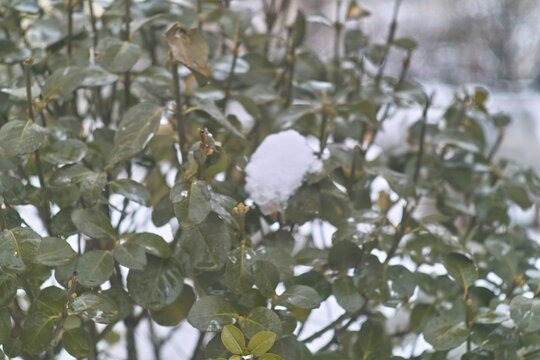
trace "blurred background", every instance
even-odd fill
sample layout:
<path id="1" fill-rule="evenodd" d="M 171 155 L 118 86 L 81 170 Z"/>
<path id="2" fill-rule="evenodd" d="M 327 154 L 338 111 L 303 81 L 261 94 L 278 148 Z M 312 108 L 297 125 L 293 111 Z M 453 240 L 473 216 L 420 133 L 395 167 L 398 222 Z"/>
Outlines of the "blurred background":
<path id="1" fill-rule="evenodd" d="M 397 37 L 411 37 L 417 41 L 418 47 L 413 54 L 409 76 L 419 81 L 430 91 L 436 91 L 436 103 L 442 107 L 452 101 L 454 93 L 480 85 L 486 87 L 491 93 L 488 109 L 492 111 L 504 111 L 511 115 L 513 120 L 501 148 L 501 154 L 540 171 L 540 163 L 536 155 L 540 152 L 540 28 L 540 0 L 402 0 L 398 18 Z M 357 25 L 375 41 L 383 43 L 386 38 L 394 7 L 395 0 L 364 0 L 359 3 L 372 15 L 365 18 Z M 333 30 L 327 26 L 311 22 L 309 28 L 309 45 L 330 58 L 333 53 L 332 42 L 323 39 L 333 37 Z M 400 127 L 415 121 L 417 115 L 404 113 L 397 116 L 392 127 L 385 128 L 384 147 L 399 146 L 401 142 Z M 300 7 L 308 13 L 319 12 L 334 20 L 336 16 L 336 0 L 306 0 L 298 2 Z M 388 67 L 397 73 L 402 60 L 400 55 L 392 59 Z M 347 7 L 342 6 L 341 20 Z"/>

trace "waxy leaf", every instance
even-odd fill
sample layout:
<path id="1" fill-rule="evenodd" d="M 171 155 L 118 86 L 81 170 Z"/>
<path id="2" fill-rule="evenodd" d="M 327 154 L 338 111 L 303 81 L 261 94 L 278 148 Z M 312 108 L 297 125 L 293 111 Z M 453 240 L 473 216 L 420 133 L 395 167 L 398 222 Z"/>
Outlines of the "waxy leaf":
<path id="1" fill-rule="evenodd" d="M 458 253 L 451 253 L 446 255 L 444 261 L 444 265 L 450 275 L 463 286 L 466 292 L 468 287 L 473 284 L 478 277 L 477 270 L 475 265 L 473 261 L 466 256 L 462 254 Z"/>
<path id="2" fill-rule="evenodd" d="M 280 279 L 280 275 L 278 269 L 274 266 L 272 262 L 263 260 L 258 260 L 254 263 L 253 272 L 253 281 L 261 293 L 262 294 L 270 299 L 275 293 L 275 289 Z"/>
<path id="3" fill-rule="evenodd" d="M 358 291 L 354 285 L 353 281 L 351 277 L 339 277 L 334 281 L 333 286 L 333 293 L 337 301 L 341 307 L 348 312 L 355 312 L 361 309 L 365 302 L 364 298 Z"/>
<path id="4" fill-rule="evenodd" d="M 230 325 L 234 323 L 235 319 L 239 316 L 234 309 L 223 297 L 210 295 L 198 300 L 191 309 L 188 315 L 188 322 L 193 326 L 201 331 L 214 332 L 218 332 L 226 325 Z"/>
<path id="5" fill-rule="evenodd" d="M 311 309 L 319 307 L 321 299 L 317 292 L 312 288 L 308 286 L 302 285 L 295 285 L 288 288 L 279 297 L 281 303 L 286 306 L 293 306 L 298 307 L 304 309 Z"/>
<path id="6" fill-rule="evenodd" d="M 210 200 L 211 196 L 209 186 L 206 182 L 198 180 L 194 181 L 188 180 L 182 180 L 175 184 L 170 193 L 170 199 L 173 205 L 175 214 L 181 226 L 187 228 L 197 225 L 204 221 L 210 212 L 211 208 Z"/>
<path id="7" fill-rule="evenodd" d="M 141 48 L 136 44 L 125 41 L 121 41 L 116 38 L 109 37 L 101 40 L 97 49 L 98 53 L 96 64 L 109 72 L 116 73 L 129 71 L 138 60 L 141 54 Z"/>
<path id="8" fill-rule="evenodd" d="M 255 256 L 251 248 L 246 248 L 245 245 L 232 251 L 229 255 L 227 260 L 224 278 L 228 288 L 232 293 L 241 294 L 251 288 L 253 284 L 252 277 L 252 268 L 253 260 Z"/>
<path id="9" fill-rule="evenodd" d="M 89 287 L 92 287 L 100 285 L 108 280 L 113 273 L 114 263 L 113 256 L 110 251 L 102 250 L 93 250 L 83 254 L 79 259 L 77 264 L 78 280 L 81 285 Z"/>
<path id="10" fill-rule="evenodd" d="M 240 327 L 246 336 L 249 338 L 253 337 L 257 333 L 264 331 L 270 331 L 277 334 L 282 334 L 282 325 L 281 321 L 279 317 L 274 311 L 264 307 L 260 306 L 252 309 L 242 320 L 240 324 Z"/>
<path id="11" fill-rule="evenodd" d="M 165 326 L 175 326 L 187 317 L 189 312 L 195 301 L 196 297 L 193 288 L 187 285 L 184 285 L 180 294 L 174 302 L 158 310 L 150 310 L 152 320 L 160 325 Z"/>
<path id="12" fill-rule="evenodd" d="M 248 349 L 250 350 L 251 354 L 257 357 L 265 353 L 272 348 L 276 339 L 276 334 L 272 332 L 264 331 L 265 332 L 260 332 L 254 335 L 250 340 L 248 344 Z"/>
<path id="13" fill-rule="evenodd" d="M 78 162 L 83 159 L 86 154 L 88 149 L 87 145 L 83 142 L 79 140 L 73 139 L 68 139 L 55 142 L 54 144 L 44 157 L 44 160 L 52 164 L 60 164 Z"/>
<path id="14" fill-rule="evenodd" d="M 73 223 L 80 232 L 92 238 L 104 238 L 115 239 L 115 232 L 107 216 L 101 211 L 94 209 L 78 209 L 72 212 L 71 217 Z"/>
<path id="15" fill-rule="evenodd" d="M 123 196 L 127 199 L 142 205 L 147 206 L 150 200 L 151 196 L 150 192 L 141 184 L 133 180 L 129 179 L 118 179 L 120 180 L 115 180 L 109 183 L 112 192 Z"/>
<path id="16" fill-rule="evenodd" d="M 52 286 L 42 289 L 37 299 L 33 301 L 28 311 L 29 315 L 41 313 L 46 315 L 50 317 L 58 316 L 62 316 L 68 297 L 67 291 L 58 287 Z"/>
<path id="17" fill-rule="evenodd" d="M 90 292 L 86 292 L 70 301 L 68 308 L 68 315 L 77 315 L 81 314 L 88 318 L 100 323 L 107 324 L 115 323 L 118 319 L 118 310 L 113 300 L 108 296 L 104 294 L 99 294 Z"/>
<path id="18" fill-rule="evenodd" d="M 181 247 L 189 254 L 192 266 L 196 268 L 208 271 L 218 271 L 224 266 L 227 259 L 223 255 L 229 252 L 231 242 L 229 233 L 227 227 L 219 217 L 214 214 L 210 214 L 205 221 L 195 228 L 183 231 L 180 239 Z"/>
<path id="19" fill-rule="evenodd" d="M 126 243 L 115 246 L 114 251 L 114 257 L 117 262 L 122 265 L 131 269 L 143 269 L 146 264 L 146 255 L 143 247 L 133 242 L 126 242 Z"/>
<path id="20" fill-rule="evenodd" d="M 62 343 L 66 351 L 73 356 L 79 358 L 87 357 L 93 350 L 94 345 L 91 339 L 91 335 L 85 330 L 79 327 L 78 328 L 70 329 L 64 332 L 62 336 Z"/>
<path id="21" fill-rule="evenodd" d="M 163 108 L 150 103 L 141 103 L 131 108 L 124 114 L 120 123 L 114 139 L 114 146 L 112 155 L 108 162 L 108 166 L 112 166 L 122 161 L 135 155 L 143 149 L 148 141 L 154 134 L 157 130 L 163 113 Z"/>
<path id="22" fill-rule="evenodd" d="M 76 254 L 70 245 L 66 241 L 59 238 L 53 237 L 47 237 L 43 238 L 39 246 L 36 256 L 35 261 L 40 264 L 53 267 L 66 265 L 72 261 Z"/>
<path id="23" fill-rule="evenodd" d="M 35 355 L 39 354 L 46 349 L 53 339 L 55 322 L 56 318 L 50 317 L 42 313 L 38 313 L 28 317 L 24 325 L 21 336 L 21 339 L 25 349 L 29 353 Z"/>
<path id="24" fill-rule="evenodd" d="M 459 322 L 459 319 L 456 319 L 445 316 L 439 316 L 431 319 L 427 322 L 423 332 L 426 340 L 429 343 L 437 350 L 448 350 L 456 347 L 462 344 L 467 339 L 469 332 L 464 322 Z"/>
<path id="25" fill-rule="evenodd" d="M 0 273 L 0 308 L 10 305 L 13 300 L 15 296 L 17 291 L 18 285 L 17 281 L 15 277 L 5 273 Z"/>
<path id="26" fill-rule="evenodd" d="M 43 101 L 48 101 L 48 100 L 66 96 L 74 92 L 82 83 L 85 77 L 85 70 L 79 67 L 73 66 L 72 67 L 60 68 L 54 71 L 47 79 L 41 91 L 42 95 Z"/>
<path id="27" fill-rule="evenodd" d="M 510 315 L 512 319 L 517 325 L 521 329 L 527 332 L 531 332 L 540 330 L 540 299 L 530 299 L 523 296 L 515 296 L 510 303 Z"/>
<path id="28" fill-rule="evenodd" d="M 41 240 L 40 236 L 29 228 L 18 227 L 7 231 L 0 233 L 0 263 L 3 268 L 9 271 L 18 272 L 24 271 L 33 263 Z"/>
<path id="29" fill-rule="evenodd" d="M 134 242 L 139 245 L 142 246 L 147 253 L 159 257 L 166 258 L 170 257 L 172 253 L 169 245 L 161 236 L 151 233 L 138 233 L 131 236 L 130 241 Z"/>
<path id="30" fill-rule="evenodd" d="M 47 135 L 45 129 L 29 120 L 27 121 L 14 120 L 8 122 L 0 128 L 0 146 L 5 150 L 8 155 L 19 156 L 32 153 L 41 148 L 47 141 Z"/>
<path id="31" fill-rule="evenodd" d="M 181 266 L 174 258 L 168 259 L 162 259 L 149 256 L 147 266 L 142 270 L 130 270 L 127 279 L 127 286 L 129 293 L 134 301 L 145 308 L 152 310 L 158 310 L 174 302 L 181 292 L 183 285 L 183 278 Z"/>
<path id="32" fill-rule="evenodd" d="M 233 354 L 242 355 L 245 347 L 245 339 L 243 334 L 241 330 L 236 327 L 232 325 L 225 325 L 221 333 L 221 338 L 224 345 L 227 349 L 229 351 Z"/>

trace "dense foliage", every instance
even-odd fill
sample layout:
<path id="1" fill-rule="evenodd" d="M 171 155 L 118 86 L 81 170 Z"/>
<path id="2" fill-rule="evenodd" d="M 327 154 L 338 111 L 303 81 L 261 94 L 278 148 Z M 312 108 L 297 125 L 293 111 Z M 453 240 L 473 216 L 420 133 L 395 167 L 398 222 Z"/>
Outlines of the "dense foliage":
<path id="1" fill-rule="evenodd" d="M 540 180 L 534 173 L 495 156 L 510 118 L 486 110 L 488 94 L 482 87 L 461 92 L 441 113 L 419 84 L 406 78 L 416 42 L 396 35 L 399 0 L 384 43 L 372 43 L 361 27 L 369 13 L 354 1 L 336 1 L 337 19 L 295 12 L 289 1 L 264 1 L 255 7 L 251 1 L 187 0 L 164 1 L 0 0 L 0 123 L 0 268 L 0 358 L 52 359 L 64 350 L 76 358 L 105 359 L 108 344 L 123 341 L 128 359 L 160 358 L 163 346 L 186 321 L 201 333 L 191 357 L 239 359 L 443 359 L 464 354 L 462 359 L 534 359 L 540 357 L 540 273 L 535 264 L 540 248 L 523 225 L 510 217 L 511 210 L 531 208 L 540 190 Z M 282 207 L 267 212 L 245 186 L 245 170 L 253 153 L 267 137 L 292 128 L 315 145 L 314 158 L 320 163 Z M 402 135 L 404 146 L 392 151 L 376 144 L 386 120 L 416 110 L 420 118 Z M 328 60 L 305 45 L 306 30 L 315 24 L 333 31 L 334 53 Z M 342 312 L 322 327 L 303 326 L 318 308 L 336 300 Z M 142 326 L 150 326 L 152 350 L 137 347 L 135 332 Z M 390 54 L 404 57 L 400 68 L 392 75 L 387 65 Z M 286 178 L 289 169 L 273 165 L 276 179 Z M 172 327 L 164 338 L 154 333 L 156 325 Z M 403 357 L 392 355 L 399 348 Z"/>

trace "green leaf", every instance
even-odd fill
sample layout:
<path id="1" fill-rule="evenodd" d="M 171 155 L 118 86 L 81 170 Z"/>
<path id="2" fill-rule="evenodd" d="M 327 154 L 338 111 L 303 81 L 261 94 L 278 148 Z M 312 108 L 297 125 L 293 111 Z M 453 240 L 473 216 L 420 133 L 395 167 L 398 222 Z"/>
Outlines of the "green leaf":
<path id="1" fill-rule="evenodd" d="M 66 265 L 72 261 L 76 254 L 74 250 L 71 247 L 66 241 L 56 237 L 47 237 L 43 238 L 39 246 L 36 256 L 35 261 L 40 264 L 53 267 Z"/>
<path id="2" fill-rule="evenodd" d="M 336 278 L 333 284 L 333 293 L 338 303 L 345 311 L 353 313 L 361 309 L 365 302 L 364 298 L 358 291 L 354 285 L 352 278 L 347 276 Z"/>
<path id="3" fill-rule="evenodd" d="M 208 271 L 218 271 L 224 266 L 227 259 L 223 255 L 229 252 L 231 240 L 228 229 L 221 219 L 216 215 L 212 213 L 205 220 L 205 221 L 195 228 L 183 231 L 180 239 L 181 247 L 189 254 L 191 265 L 195 268 Z"/>
<path id="4" fill-rule="evenodd" d="M 272 263 L 276 267 L 279 272 L 279 280 L 284 281 L 291 278 L 294 274 L 293 269 L 295 262 L 290 252 L 280 247 L 266 247 L 263 252 L 261 248 L 256 252 L 257 260 L 267 261 Z"/>
<path id="5" fill-rule="evenodd" d="M 88 318 L 100 323 L 107 324 L 115 323 L 118 319 L 118 310 L 114 301 L 108 296 L 104 294 L 98 294 L 90 292 L 86 292 L 70 301 L 68 308 L 68 315 L 77 315 L 81 314 Z"/>
<path id="6" fill-rule="evenodd" d="M 70 67 L 60 68 L 54 71 L 47 79 L 42 89 L 42 97 L 44 102 L 71 94 L 81 85 L 85 77 L 85 73 L 84 69 L 74 66 Z"/>
<path id="7" fill-rule="evenodd" d="M 408 38 L 398 38 L 393 41 L 393 45 L 397 47 L 401 48 L 405 50 L 411 51 L 417 48 L 418 44 L 414 39 Z"/>
<path id="8" fill-rule="evenodd" d="M 462 285 L 466 292 L 469 286 L 473 284 L 478 277 L 477 269 L 473 261 L 463 254 L 454 252 L 449 254 L 445 256 L 444 261 L 444 265 L 448 272 L 456 281 Z"/>
<path id="9" fill-rule="evenodd" d="M 129 316 L 132 310 L 133 306 L 132 300 L 128 293 L 121 287 L 117 285 L 113 285 L 108 289 L 102 292 L 102 294 L 107 295 L 108 299 L 112 300 L 116 306 L 117 311 L 118 309 L 117 316 L 118 320 L 124 319 Z"/>
<path id="10" fill-rule="evenodd" d="M 92 238 L 102 238 L 115 239 L 115 232 L 107 216 L 101 211 L 94 209 L 77 209 L 72 212 L 71 217 L 73 223 L 80 232 Z"/>
<path id="11" fill-rule="evenodd" d="M 28 317 L 24 324 L 21 336 L 21 339 L 25 349 L 29 354 L 36 355 L 41 353 L 46 349 L 53 339 L 55 319 L 41 313 L 37 313 Z"/>
<path id="12" fill-rule="evenodd" d="M 18 285 L 17 281 L 15 277 L 5 273 L 0 272 L 0 308 L 7 306 L 11 304 L 16 295 Z"/>
<path id="13" fill-rule="evenodd" d="M 196 108 L 192 110 L 198 110 L 202 111 L 206 113 L 220 125 L 231 133 L 240 138 L 245 140 L 245 136 L 226 118 L 213 101 L 207 99 L 203 99 Z"/>
<path id="14" fill-rule="evenodd" d="M 224 278 L 228 288 L 233 294 L 241 294 L 250 289 L 253 284 L 252 275 L 252 267 L 253 259 L 255 256 L 252 249 L 242 246 L 232 251 L 228 256 Z"/>
<path id="15" fill-rule="evenodd" d="M 30 315 L 41 313 L 46 315 L 50 317 L 55 317 L 61 316 L 65 308 L 66 303 L 68 299 L 68 295 L 65 290 L 55 286 L 51 286 L 41 290 L 41 291 L 37 299 L 34 300 L 30 306 L 28 313 Z"/>
<path id="16" fill-rule="evenodd" d="M 211 208 L 210 200 L 211 194 L 209 190 L 209 186 L 206 182 L 199 180 L 181 180 L 175 184 L 170 193 L 170 199 L 173 205 L 175 214 L 181 226 L 187 228 L 197 225 L 204 221 L 210 212 Z"/>
<path id="17" fill-rule="evenodd" d="M 104 86 L 112 84 L 118 80 L 118 76 L 109 72 L 108 72 L 101 67 L 96 65 L 89 65 L 85 70 L 85 78 L 82 84 L 83 87 L 97 87 Z"/>
<path id="18" fill-rule="evenodd" d="M 23 348 L 23 344 L 20 337 L 16 338 L 10 338 L 3 346 L 3 350 L 6 356 L 10 358 L 16 358 L 16 357 L 21 355 L 24 349 Z"/>
<path id="19" fill-rule="evenodd" d="M 227 350 L 234 354 L 242 355 L 245 347 L 245 339 L 243 334 L 241 330 L 236 327 L 232 325 L 225 325 L 221 333 L 221 338 L 223 343 Z"/>
<path id="20" fill-rule="evenodd" d="M 313 288 L 303 285 L 294 285 L 289 288 L 279 296 L 281 303 L 286 306 L 293 306 L 298 307 L 304 309 L 313 309 L 319 307 L 321 299 L 317 292 Z"/>
<path id="21" fill-rule="evenodd" d="M 174 302 L 181 292 L 183 285 L 183 276 L 181 266 L 174 258 L 166 259 L 161 259 L 149 256 L 147 266 L 142 270 L 130 270 L 127 279 L 127 287 L 130 295 L 135 302 L 145 308 L 152 310 L 158 310 Z"/>
<path id="22" fill-rule="evenodd" d="M 126 243 L 115 246 L 114 251 L 114 257 L 117 262 L 122 265 L 131 269 L 143 269 L 146 265 L 146 256 L 144 248 L 136 243 L 132 242 L 126 242 Z"/>
<path id="23" fill-rule="evenodd" d="M 178 324 L 188 316 L 188 314 L 196 299 L 194 291 L 192 287 L 184 284 L 180 294 L 174 302 L 158 310 L 151 310 L 150 312 L 153 320 L 160 325 L 165 326 L 174 326 Z"/>
<path id="24" fill-rule="evenodd" d="M 122 161 L 135 155 L 143 149 L 150 138 L 157 131 L 163 112 L 163 108 L 150 103 L 142 103 L 134 106 L 127 111 L 123 116 L 118 126 L 118 130 L 115 135 L 113 152 L 108 162 L 108 166 L 111 167 Z"/>
<path id="25" fill-rule="evenodd" d="M 459 322 L 459 319 L 455 319 L 447 316 L 439 316 L 431 319 L 427 322 L 423 332 L 426 341 L 432 345 L 437 350 L 448 350 L 456 347 L 462 344 L 467 339 L 469 332 L 464 322 Z"/>
<path id="26" fill-rule="evenodd" d="M 79 358 L 86 357 L 92 353 L 94 346 L 91 335 L 85 330 L 79 327 L 65 331 L 62 336 L 62 343 L 66 351 L 73 356 Z"/>
<path id="27" fill-rule="evenodd" d="M 83 159 L 86 154 L 88 149 L 87 145 L 83 142 L 79 140 L 73 139 L 68 139 L 55 142 L 49 151 L 45 154 L 44 160 L 49 163 L 56 165 L 60 164 L 78 162 Z"/>
<path id="28" fill-rule="evenodd" d="M 198 300 L 191 309 L 188 315 L 188 322 L 194 327 L 201 331 L 212 332 L 218 332 L 226 325 L 230 325 L 234 323 L 236 318 L 239 316 L 234 309 L 223 297 L 210 295 Z"/>
<path id="29" fill-rule="evenodd" d="M 346 54 L 356 53 L 367 46 L 369 41 L 368 37 L 364 33 L 364 32 L 359 29 L 351 29 L 346 32 L 344 38 L 344 46 Z"/>
<path id="30" fill-rule="evenodd" d="M 8 308 L 0 308 L 0 344 L 4 344 L 8 342 L 11 336 L 12 326 L 10 314 Z"/>
<path id="31" fill-rule="evenodd" d="M 142 205 L 146 206 L 150 203 L 151 196 L 150 192 L 141 184 L 133 180 L 129 179 L 120 179 L 109 182 L 109 184 L 113 193 L 119 194 L 123 196 L 127 199 Z"/>
<path id="32" fill-rule="evenodd" d="M 281 321 L 279 317 L 274 311 L 264 307 L 259 306 L 254 308 L 244 317 L 240 323 L 240 327 L 246 336 L 249 338 L 253 337 L 257 333 L 263 331 L 270 331 L 279 335 L 282 333 L 282 325 Z"/>
<path id="33" fill-rule="evenodd" d="M 283 358 L 278 355 L 271 353 L 265 353 L 259 357 L 259 360 L 284 360 Z"/>
<path id="34" fill-rule="evenodd" d="M 139 233 L 132 235 L 129 241 L 135 242 L 137 244 L 143 247 L 145 251 L 149 254 L 162 258 L 169 258 L 172 253 L 169 245 L 161 236 L 151 233 L 143 232 L 145 233 Z"/>
<path id="35" fill-rule="evenodd" d="M 41 240 L 40 236 L 29 228 L 18 227 L 0 233 L 0 263 L 3 269 L 15 272 L 20 272 L 24 271 L 33 263 Z"/>
<path id="36" fill-rule="evenodd" d="M 353 268 L 357 266 L 361 259 L 362 252 L 358 246 L 349 241 L 345 240 L 346 241 L 339 241 L 333 245 L 329 252 L 328 257 L 328 264 L 331 269 L 340 270 L 345 270 L 349 268 Z"/>
<path id="37" fill-rule="evenodd" d="M 29 120 L 27 122 L 16 120 L 5 123 L 0 130 L 0 146 L 5 150 L 8 155 L 19 156 L 32 153 L 41 148 L 47 141 L 47 137 L 46 130 Z"/>
<path id="38" fill-rule="evenodd" d="M 80 318 L 78 316 L 72 315 L 70 315 L 66 317 L 64 323 L 63 322 L 62 328 L 66 330 L 69 330 L 81 327 L 82 323 Z"/>
<path id="39" fill-rule="evenodd" d="M 102 172 L 98 173 L 89 171 L 78 175 L 73 178 L 73 182 L 79 185 L 80 190 L 83 199 L 86 204 L 90 206 L 94 206 L 98 200 L 107 181 L 106 174 Z"/>
<path id="40" fill-rule="evenodd" d="M 253 280 L 255 284 L 263 296 L 271 298 L 275 295 L 275 289 L 279 282 L 280 276 L 278 269 L 269 261 L 262 260 L 258 260 L 254 262 L 253 273 Z"/>
<path id="41" fill-rule="evenodd" d="M 510 303 L 510 316 L 520 329 L 527 332 L 537 331 L 540 330 L 540 299 L 530 299 L 523 296 L 515 296 Z"/>
<path id="42" fill-rule="evenodd" d="M 250 350 L 251 354 L 257 357 L 262 355 L 272 348 L 276 339 L 276 334 L 272 332 L 264 331 L 256 334 L 251 338 L 248 344 L 248 349 Z"/>
<path id="43" fill-rule="evenodd" d="M 93 250 L 83 254 L 79 259 L 76 267 L 78 274 L 78 281 L 82 286 L 91 287 L 98 286 L 107 281 L 113 273 L 114 263 L 113 256 L 110 251 L 102 250 Z"/>
<path id="44" fill-rule="evenodd" d="M 141 48 L 136 44 L 125 41 L 121 41 L 116 38 L 108 37 L 104 39 L 100 39 L 99 45 L 97 49 L 98 53 L 96 60 L 96 64 L 108 71 L 113 73 L 117 73 L 129 71 L 138 60 L 141 54 Z"/>

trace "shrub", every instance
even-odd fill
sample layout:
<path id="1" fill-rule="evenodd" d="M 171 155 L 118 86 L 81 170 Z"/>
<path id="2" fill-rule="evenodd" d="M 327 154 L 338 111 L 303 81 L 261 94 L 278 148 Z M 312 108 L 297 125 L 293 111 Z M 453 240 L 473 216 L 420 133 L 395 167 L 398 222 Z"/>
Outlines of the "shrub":
<path id="1" fill-rule="evenodd" d="M 463 353 L 462 359 L 534 359 L 540 352 L 540 275 L 535 265 L 540 248 L 526 227 L 508 216 L 513 208 L 529 209 L 540 192 L 540 180 L 534 173 L 495 156 L 510 118 L 486 110 L 488 92 L 480 87 L 459 93 L 443 112 L 432 106 L 433 96 L 406 76 L 416 42 L 396 36 L 399 1 L 385 43 L 373 43 L 361 27 L 368 12 L 355 2 L 336 2 L 346 13 L 336 19 L 293 11 L 289 2 L 263 1 L 264 6 L 254 9 L 218 1 L 50 1 L 40 6 L 36 1 L 0 1 L 3 32 L 0 49 L 0 166 L 0 267 L 0 358 L 51 359 L 64 350 L 76 358 L 106 358 L 108 346 L 123 337 L 128 359 L 139 358 L 135 331 L 147 325 L 155 359 L 179 326 L 187 322 L 200 334 L 190 358 L 266 359 L 440 359 Z M 376 138 L 390 118 L 415 111 L 420 116 L 402 136 L 404 146 L 394 150 L 378 147 Z M 305 44 L 306 26 L 330 27 L 335 44 L 333 57 L 326 59 Z M 319 307 L 331 305 L 334 298 L 341 311 L 325 325 L 305 325 Z M 404 57 L 395 75 L 387 67 L 390 54 Z M 157 335 L 156 325 L 172 327 L 166 337 Z M 140 358 L 151 358 L 148 349 Z"/>

